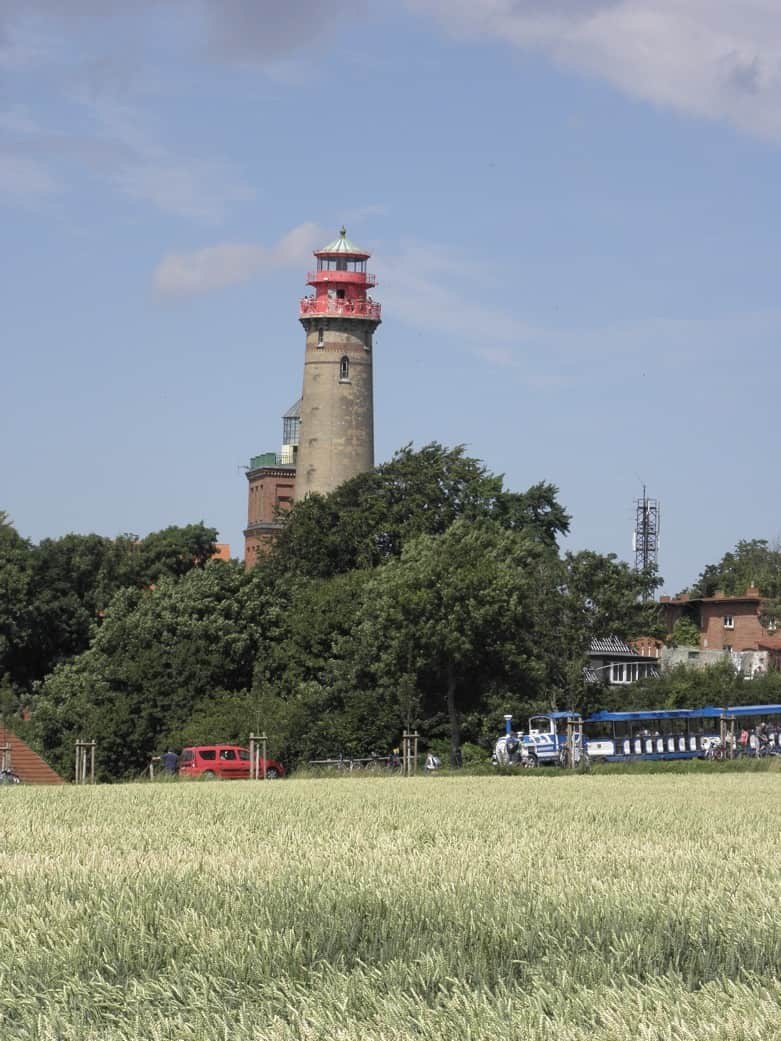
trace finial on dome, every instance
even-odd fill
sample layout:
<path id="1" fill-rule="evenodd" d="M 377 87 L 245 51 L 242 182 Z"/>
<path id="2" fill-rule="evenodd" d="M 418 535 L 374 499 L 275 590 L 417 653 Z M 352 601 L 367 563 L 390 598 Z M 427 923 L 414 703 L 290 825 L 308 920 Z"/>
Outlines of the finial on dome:
<path id="1" fill-rule="evenodd" d="M 346 228 L 343 223 L 339 233 L 341 238 L 346 238 L 347 233 Z"/>

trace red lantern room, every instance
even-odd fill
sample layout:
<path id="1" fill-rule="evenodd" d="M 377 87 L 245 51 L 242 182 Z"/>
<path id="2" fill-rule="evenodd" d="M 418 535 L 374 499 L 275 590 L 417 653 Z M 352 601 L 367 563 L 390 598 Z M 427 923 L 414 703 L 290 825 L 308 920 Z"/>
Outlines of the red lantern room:
<path id="1" fill-rule="evenodd" d="M 315 289 L 314 295 L 302 299 L 300 305 L 300 318 L 322 315 L 367 318 L 377 322 L 381 321 L 381 306 L 367 294 L 367 290 L 376 285 L 376 276 L 367 272 L 366 264 L 370 255 L 358 248 L 347 239 L 346 229 L 342 226 L 339 238 L 314 254 L 317 259 L 317 271 L 308 273 L 307 283 Z"/>

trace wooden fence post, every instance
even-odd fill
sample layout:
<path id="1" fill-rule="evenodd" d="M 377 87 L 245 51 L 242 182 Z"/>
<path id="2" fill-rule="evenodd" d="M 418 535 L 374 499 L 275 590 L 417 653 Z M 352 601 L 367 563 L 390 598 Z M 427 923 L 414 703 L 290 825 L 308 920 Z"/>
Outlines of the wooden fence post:
<path id="1" fill-rule="evenodd" d="M 95 784 L 95 752 L 96 742 L 79 739 L 75 744 L 76 759 L 75 766 L 75 784 Z"/>
<path id="2" fill-rule="evenodd" d="M 250 748 L 250 779 L 267 779 L 267 770 L 266 766 L 267 756 L 267 736 L 264 731 L 260 736 L 250 732 L 249 740 Z"/>
<path id="3" fill-rule="evenodd" d="M 419 736 L 417 732 L 404 731 L 402 738 L 402 776 L 408 777 L 415 776 L 418 758 L 418 748 Z"/>

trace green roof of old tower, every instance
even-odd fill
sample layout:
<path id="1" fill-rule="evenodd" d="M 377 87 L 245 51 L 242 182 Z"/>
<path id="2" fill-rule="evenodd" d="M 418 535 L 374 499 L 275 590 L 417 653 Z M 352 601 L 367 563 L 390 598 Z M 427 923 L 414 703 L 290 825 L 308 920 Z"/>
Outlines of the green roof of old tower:
<path id="1" fill-rule="evenodd" d="M 326 254 L 343 254 L 357 257 L 368 258 L 370 254 L 357 246 L 348 239 L 346 229 L 343 225 L 340 231 L 339 238 L 321 249 L 315 251 L 315 255 Z"/>

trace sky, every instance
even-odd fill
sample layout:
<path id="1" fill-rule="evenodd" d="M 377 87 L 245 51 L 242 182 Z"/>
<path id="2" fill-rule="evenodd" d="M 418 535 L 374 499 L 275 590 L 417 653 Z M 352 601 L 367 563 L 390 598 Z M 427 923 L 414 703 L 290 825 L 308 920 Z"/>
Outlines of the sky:
<path id="1" fill-rule="evenodd" d="M 344 221 L 351 239 L 371 252 L 384 319 L 375 339 L 375 442 L 378 463 L 407 443 L 463 444 L 514 490 L 550 480 L 573 519 L 567 549 L 590 548 L 631 560 L 634 501 L 643 490 L 661 502 L 660 570 L 669 594 L 682 589 L 742 538 L 776 538 L 781 531 L 772 426 L 778 385 L 781 140 L 781 9 L 776 0 L 351 0 L 134 0 L 0 0 L 0 506 L 33 542 L 71 532 L 137 533 L 203 520 L 241 557 L 247 506 L 245 468 L 251 456 L 280 447 L 282 414 L 300 395 L 305 341 L 296 316 L 314 250 L 333 239 Z"/>

